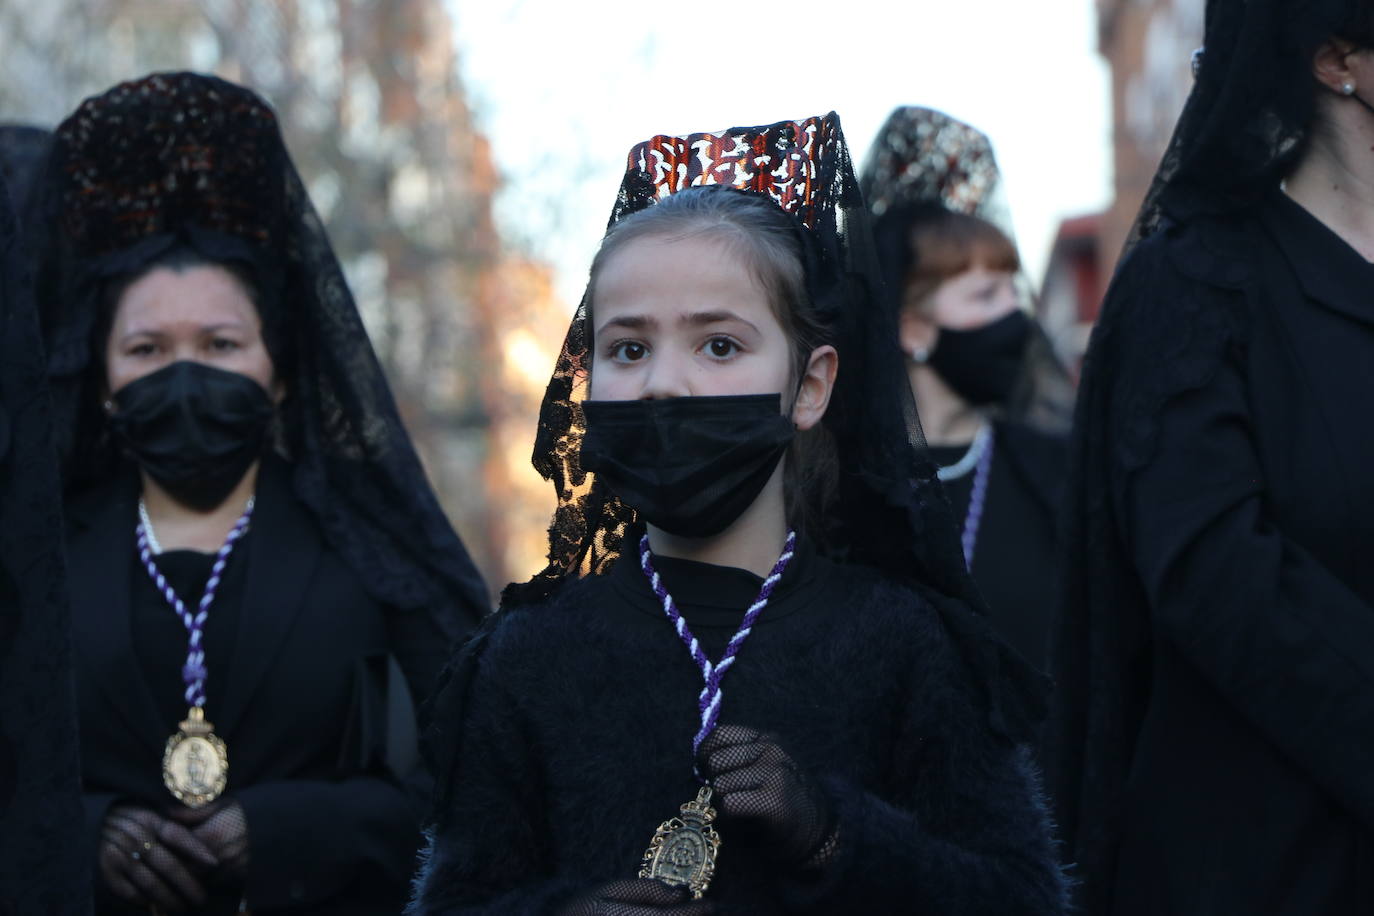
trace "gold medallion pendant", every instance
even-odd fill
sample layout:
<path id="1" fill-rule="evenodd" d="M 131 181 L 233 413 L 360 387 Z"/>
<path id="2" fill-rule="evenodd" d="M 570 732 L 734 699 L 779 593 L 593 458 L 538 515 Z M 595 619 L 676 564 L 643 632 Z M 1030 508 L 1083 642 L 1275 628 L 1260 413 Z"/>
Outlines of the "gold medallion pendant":
<path id="1" fill-rule="evenodd" d="M 717 813 L 710 805 L 712 791 L 709 786 L 701 788 L 695 800 L 680 806 L 681 817 L 670 818 L 658 827 L 644 855 L 639 877 L 659 880 L 671 886 L 686 886 L 694 899 L 700 899 L 708 888 L 713 876 L 720 843 L 719 835 L 711 825 Z"/>
<path id="2" fill-rule="evenodd" d="M 227 748 L 224 742 L 213 733 L 213 724 L 205 720 L 201 707 L 191 707 L 188 718 L 180 723 L 179 732 L 169 737 L 165 748 L 162 767 L 164 784 L 176 799 L 191 808 L 198 808 L 215 800 L 226 789 L 228 767 Z"/>

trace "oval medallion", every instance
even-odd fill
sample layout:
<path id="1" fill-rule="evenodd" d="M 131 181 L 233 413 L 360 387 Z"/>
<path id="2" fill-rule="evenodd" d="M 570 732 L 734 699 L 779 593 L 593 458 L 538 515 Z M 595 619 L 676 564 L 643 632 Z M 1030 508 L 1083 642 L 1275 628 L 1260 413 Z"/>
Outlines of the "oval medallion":
<path id="1" fill-rule="evenodd" d="M 227 748 L 224 742 L 213 733 L 211 724 L 205 721 L 200 708 L 193 708 L 186 721 L 180 722 L 180 731 L 169 738 L 164 752 L 163 765 L 164 783 L 173 796 L 189 807 L 198 808 L 215 800 L 226 789 L 228 768 Z"/>

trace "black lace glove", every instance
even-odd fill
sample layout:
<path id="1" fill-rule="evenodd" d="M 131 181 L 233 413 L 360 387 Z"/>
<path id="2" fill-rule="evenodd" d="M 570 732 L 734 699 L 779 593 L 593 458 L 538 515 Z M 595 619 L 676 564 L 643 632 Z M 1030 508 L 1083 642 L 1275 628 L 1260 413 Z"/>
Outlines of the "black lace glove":
<path id="1" fill-rule="evenodd" d="M 566 904 L 559 912 L 559 916 L 670 916 L 708 916 L 715 911 L 713 905 L 707 899 L 692 901 L 686 887 L 673 887 L 653 879 L 626 879 L 608 883 Z"/>
<path id="2" fill-rule="evenodd" d="M 122 804 L 111 807 L 103 823 L 97 864 L 100 877 L 114 895 L 137 906 L 154 907 L 167 912 L 185 912 L 201 906 L 206 902 L 205 877 L 219 865 L 219 861 L 202 840 L 185 827 L 149 809 L 133 805 Z"/>
<path id="3" fill-rule="evenodd" d="M 221 882 L 241 884 L 246 877 L 250 856 L 250 848 L 246 816 L 241 805 L 231 797 L 225 797 L 198 809 L 182 808 L 173 811 L 172 818 L 186 829 L 210 851 L 219 863 L 219 868 L 215 877 Z"/>
<path id="4" fill-rule="evenodd" d="M 831 808 L 819 786 L 781 749 L 772 736 L 743 726 L 721 725 L 702 744 L 699 755 L 701 773 L 708 779 L 713 790 L 712 805 L 719 811 L 723 821 L 733 822 L 728 832 L 722 830 L 725 842 L 740 836 L 776 861 L 804 869 L 822 869 L 833 857 L 839 839 Z"/>

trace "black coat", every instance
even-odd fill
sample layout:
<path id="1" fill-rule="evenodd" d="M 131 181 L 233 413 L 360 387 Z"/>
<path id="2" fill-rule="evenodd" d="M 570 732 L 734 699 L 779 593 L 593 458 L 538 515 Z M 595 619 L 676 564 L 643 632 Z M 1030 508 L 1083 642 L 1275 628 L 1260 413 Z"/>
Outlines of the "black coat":
<path id="1" fill-rule="evenodd" d="M 401 905 L 418 841 L 423 785 L 415 764 L 412 694 L 428 693 L 447 648 L 426 616 L 393 614 L 369 597 L 357 576 L 322 539 L 317 526 L 291 493 L 288 467 L 277 461 L 263 462 L 251 531 L 230 563 L 245 562 L 241 600 L 212 605 L 211 616 L 237 615 L 229 664 L 215 665 L 215 646 L 209 646 L 211 671 L 207 716 L 229 748 L 229 794 L 241 803 L 247 816 L 251 855 L 245 896 L 254 912 L 395 913 Z M 131 624 L 131 593 L 138 586 L 135 538 L 137 486 L 123 479 L 75 503 L 69 511 L 69 546 L 78 706 L 89 847 L 94 858 L 102 819 L 111 804 L 122 799 L 162 809 L 176 804 L 160 781 L 163 747 L 178 721 L 167 721 L 167 708 L 183 710 L 178 698 L 156 697 L 138 660 Z M 387 657 L 398 658 L 403 680 Z M 117 904 L 98 894 L 113 913 Z"/>
<path id="2" fill-rule="evenodd" d="M 971 573 L 985 600 L 996 632 L 1040 671 L 1047 670 L 1052 623 L 1057 605 L 1057 523 L 1067 456 L 1067 440 L 1018 422 L 1000 420 L 994 425 L 993 454 L 985 506 L 975 541 Z M 974 471 L 944 484 L 958 519 L 966 525 Z M 940 463 L 951 463 L 964 456 L 965 448 L 938 448 L 933 453 Z"/>
<path id="3" fill-rule="evenodd" d="M 800 768 L 821 784 L 838 824 L 839 851 L 821 874 L 804 874 L 770 862 L 769 855 L 726 819 L 717 825 L 723 842 L 716 877 L 708 895 L 719 913 L 848 913 L 1051 914 L 1063 912 L 1064 890 L 1030 752 L 991 732 L 970 673 L 938 615 L 917 593 L 870 570 L 842 566 L 799 552 L 723 681 L 721 721 L 767 730 Z M 609 880 L 633 878 L 656 827 L 696 794 L 690 755 L 701 675 L 666 619 L 633 554 L 621 557 L 608 575 L 568 583 L 546 604 L 501 611 L 486 636 L 468 645 L 469 683 L 458 707 L 436 722 L 455 746 L 443 804 L 410 913 L 551 913 Z M 744 571 L 658 558 L 658 569 L 708 656 L 717 660 L 763 580 Z"/>
<path id="4" fill-rule="evenodd" d="M 1374 374 L 1374 268 L 1295 203 L 1276 193 L 1256 215 L 1175 226 L 1138 245 L 1117 275 L 1085 369 L 1075 450 L 1066 610 L 1059 647 L 1054 780 L 1063 825 L 1086 882 L 1083 902 L 1091 914 L 1346 914 L 1374 912 L 1374 562 L 1374 426 L 1367 419 Z"/>

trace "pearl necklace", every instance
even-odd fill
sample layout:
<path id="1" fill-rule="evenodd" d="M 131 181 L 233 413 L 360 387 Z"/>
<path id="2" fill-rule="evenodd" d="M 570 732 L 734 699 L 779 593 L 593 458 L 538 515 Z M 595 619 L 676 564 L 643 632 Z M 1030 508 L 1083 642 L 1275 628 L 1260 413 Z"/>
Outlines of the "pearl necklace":
<path id="1" fill-rule="evenodd" d="M 145 501 L 140 497 L 138 504 L 138 513 L 151 555 L 156 556 L 164 552 L 155 534 L 154 528 L 146 508 Z M 250 515 L 254 507 L 256 497 L 251 495 L 246 504 L 245 512 Z"/>
<path id="2" fill-rule="evenodd" d="M 965 476 L 978 466 L 980 460 L 991 442 L 993 431 L 991 424 L 985 421 L 980 427 L 966 453 L 955 463 L 938 469 L 937 476 L 943 483 Z"/>

